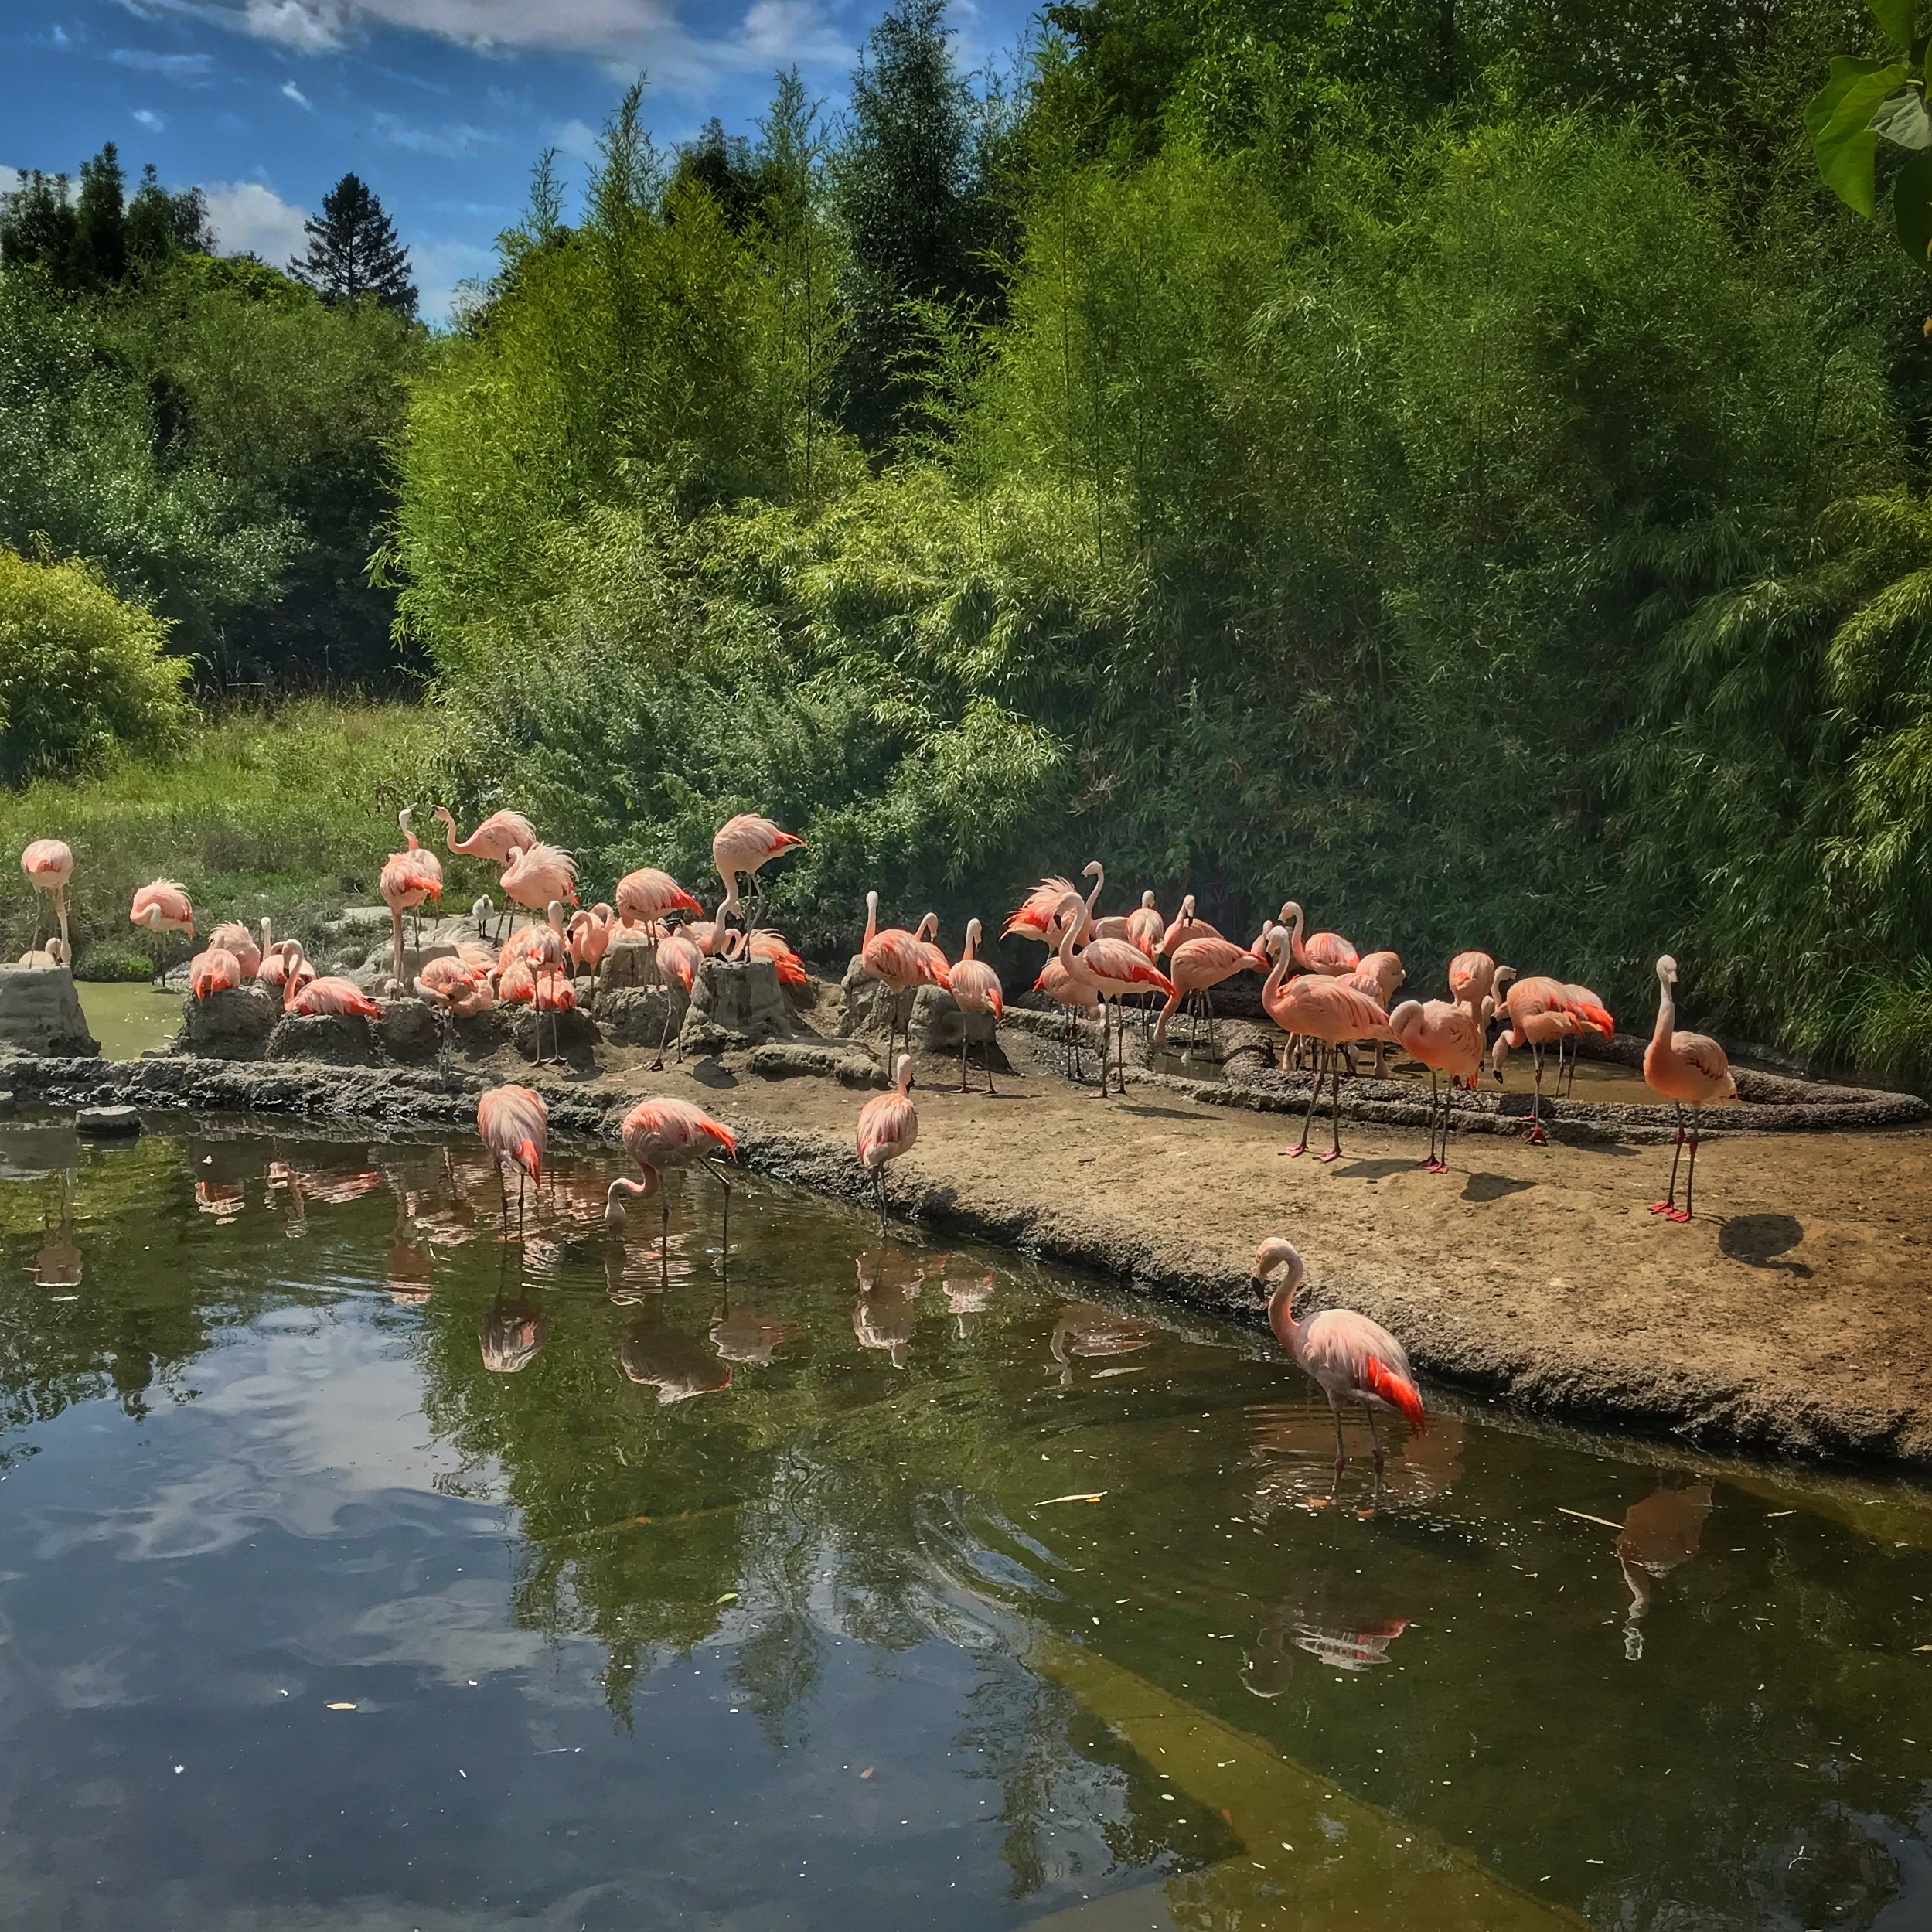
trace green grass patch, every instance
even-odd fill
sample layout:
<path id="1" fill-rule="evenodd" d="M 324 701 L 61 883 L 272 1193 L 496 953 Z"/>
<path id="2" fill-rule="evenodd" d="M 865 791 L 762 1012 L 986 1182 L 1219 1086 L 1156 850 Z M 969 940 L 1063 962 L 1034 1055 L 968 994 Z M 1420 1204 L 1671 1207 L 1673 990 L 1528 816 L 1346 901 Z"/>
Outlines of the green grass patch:
<path id="1" fill-rule="evenodd" d="M 69 901 L 80 976 L 121 980 L 151 972 L 149 942 L 127 919 L 133 891 L 155 877 L 175 877 L 188 888 L 201 932 L 230 917 L 255 922 L 267 913 L 291 933 L 304 929 L 320 913 L 347 904 L 373 902 L 381 863 L 400 843 L 395 815 L 405 805 L 429 806 L 428 786 L 442 725 L 438 712 L 426 707 L 308 700 L 267 712 L 233 711 L 196 728 L 179 753 L 165 759 L 128 758 L 101 775 L 71 782 L 41 781 L 0 796 L 0 850 L 14 856 L 33 837 L 60 837 L 73 847 L 77 864 Z M 38 909 L 15 863 L 0 894 L 0 956 L 18 957 L 31 938 Z"/>

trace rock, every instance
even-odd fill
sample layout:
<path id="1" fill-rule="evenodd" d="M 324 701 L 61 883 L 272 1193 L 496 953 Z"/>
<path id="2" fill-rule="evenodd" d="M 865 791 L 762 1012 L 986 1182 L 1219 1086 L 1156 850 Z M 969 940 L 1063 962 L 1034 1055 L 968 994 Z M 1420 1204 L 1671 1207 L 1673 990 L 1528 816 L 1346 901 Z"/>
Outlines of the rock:
<path id="1" fill-rule="evenodd" d="M 384 1051 L 399 1062 L 421 1063 L 434 1058 L 441 1051 L 443 1037 L 441 1017 L 425 1001 L 413 997 L 389 1001 L 374 1030 Z"/>
<path id="2" fill-rule="evenodd" d="M 539 1055 L 539 1019 L 541 1022 L 541 1053 L 545 1060 L 558 1055 L 574 1065 L 587 1067 L 592 1064 L 594 1049 L 602 1037 L 598 1025 L 580 1009 L 538 1014 L 532 1005 L 523 1004 L 502 1010 L 509 1014 L 509 1034 L 512 1043 L 523 1058 L 535 1062 Z"/>
<path id="3" fill-rule="evenodd" d="M 706 959 L 697 977 L 690 1007 L 680 1031 L 680 1047 L 685 1055 L 713 1054 L 789 1038 L 799 1029 L 771 962 L 762 960 L 736 961 L 714 957 Z"/>
<path id="4" fill-rule="evenodd" d="M 882 1038 L 887 1031 L 893 1002 L 898 998 L 884 984 L 865 973 L 860 957 L 854 956 L 840 986 L 842 997 L 839 1027 L 840 1034 L 851 1037 L 877 1032 Z"/>
<path id="5" fill-rule="evenodd" d="M 850 1087 L 884 1089 L 891 1084 L 885 1072 L 870 1055 L 856 1045 L 843 1041 L 772 1043 L 755 1048 L 748 1057 L 748 1065 L 751 1073 L 769 1078 L 799 1076 L 830 1077 Z"/>
<path id="6" fill-rule="evenodd" d="M 82 1108 L 77 1113 L 75 1124 L 77 1133 L 97 1136 L 130 1136 L 139 1135 L 142 1129 L 137 1109 L 131 1105 L 97 1105 Z"/>
<path id="7" fill-rule="evenodd" d="M 648 989 L 631 987 L 613 989 L 607 986 L 598 998 L 597 1021 L 607 1038 L 625 1046 L 656 1048 L 662 1039 L 668 1044 L 683 1022 L 687 1003 L 681 987 L 660 986 Z"/>
<path id="8" fill-rule="evenodd" d="M 370 931 L 390 932 L 391 925 L 391 914 L 387 905 L 345 908 L 332 922 L 332 930 L 344 935 Z"/>
<path id="9" fill-rule="evenodd" d="M 968 1021 L 951 993 L 937 986 L 920 986 L 915 993 L 909 1026 L 911 1044 L 915 1051 L 957 1055 Z"/>
<path id="10" fill-rule="evenodd" d="M 629 929 L 619 926 L 600 963 L 599 977 L 604 988 L 612 990 L 646 987 L 656 984 L 656 941 L 640 926 Z"/>
<path id="11" fill-rule="evenodd" d="M 89 1032 L 71 973 L 66 968 L 31 968 L 0 965 L 0 1045 L 20 1051 L 55 1057 L 97 1056 L 100 1045 Z"/>
<path id="12" fill-rule="evenodd" d="M 12 1089 L 0 1089 L 0 1117 L 11 1117 L 17 1110 L 16 1096 Z"/>
<path id="13" fill-rule="evenodd" d="M 304 1015 L 291 1014 L 278 1021 L 266 1044 L 264 1056 L 267 1059 L 317 1061 L 338 1065 L 369 1065 L 377 1059 L 376 1035 L 370 1021 L 360 1015 Z"/>
<path id="14" fill-rule="evenodd" d="M 272 989 L 253 980 L 237 988 L 216 992 L 204 1001 L 189 997 L 183 1001 L 183 1025 L 176 1042 L 177 1050 L 215 1058 L 248 1060 L 260 1058 L 281 1013 L 279 1000 Z"/>
<path id="15" fill-rule="evenodd" d="M 511 1038 L 510 1015 L 513 1010 L 497 1005 L 472 1016 L 455 1018 L 451 1023 L 451 1037 L 457 1048 L 465 1055 L 486 1057 L 502 1048 Z"/>
<path id="16" fill-rule="evenodd" d="M 377 998 L 385 997 L 392 973 L 394 956 L 392 946 L 385 942 L 363 956 L 354 956 L 344 972 L 363 990 Z M 404 952 L 404 983 L 409 986 L 430 960 L 458 956 L 456 945 L 447 942 L 426 942 L 419 949 L 406 945 Z"/>

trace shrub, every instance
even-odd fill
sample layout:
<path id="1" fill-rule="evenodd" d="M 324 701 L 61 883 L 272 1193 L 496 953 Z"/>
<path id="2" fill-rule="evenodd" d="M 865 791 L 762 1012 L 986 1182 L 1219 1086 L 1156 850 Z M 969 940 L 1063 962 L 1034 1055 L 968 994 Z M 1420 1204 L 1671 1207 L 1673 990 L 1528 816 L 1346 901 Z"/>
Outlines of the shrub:
<path id="1" fill-rule="evenodd" d="M 36 775 L 69 774 L 98 768 L 118 749 L 160 751 L 178 738 L 192 714 L 181 690 L 189 666 L 164 654 L 168 627 L 145 608 L 120 600 L 98 574 L 83 564 L 33 561 L 0 547 L 0 779 L 13 784 Z"/>

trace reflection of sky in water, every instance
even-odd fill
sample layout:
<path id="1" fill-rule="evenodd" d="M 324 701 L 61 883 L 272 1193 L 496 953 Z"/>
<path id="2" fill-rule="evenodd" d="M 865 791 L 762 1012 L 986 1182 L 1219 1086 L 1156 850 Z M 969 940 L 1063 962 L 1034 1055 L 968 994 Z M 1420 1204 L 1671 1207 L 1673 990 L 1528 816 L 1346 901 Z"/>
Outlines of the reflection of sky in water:
<path id="1" fill-rule="evenodd" d="M 51 1130 L 26 1126 L 13 1156 L 0 1307 L 0 1885 L 10 1927 L 263 1927 L 1022 1925 L 1111 1896 L 1119 1920 L 1228 1932 L 1282 1922 L 1570 1925 L 1855 1924 L 1891 1932 L 1923 1922 L 1932 1695 L 1912 1647 L 1931 1637 L 1932 1509 L 1916 1490 L 1739 1470 L 1438 1414 L 1421 1436 L 1390 1426 L 1388 1480 L 1372 1496 L 1365 1427 L 1344 1419 L 1352 1467 L 1331 1506 L 1334 1431 L 1326 1404 L 1264 1347 L 1005 1257 L 932 1249 L 746 1178 L 725 1273 L 714 1190 L 676 1185 L 663 1260 L 651 1215 L 612 1242 L 600 1218 L 612 1160 L 558 1156 L 516 1241 L 501 1239 L 496 1181 L 477 1150 L 215 1135 L 89 1152 L 66 1188 Z"/>

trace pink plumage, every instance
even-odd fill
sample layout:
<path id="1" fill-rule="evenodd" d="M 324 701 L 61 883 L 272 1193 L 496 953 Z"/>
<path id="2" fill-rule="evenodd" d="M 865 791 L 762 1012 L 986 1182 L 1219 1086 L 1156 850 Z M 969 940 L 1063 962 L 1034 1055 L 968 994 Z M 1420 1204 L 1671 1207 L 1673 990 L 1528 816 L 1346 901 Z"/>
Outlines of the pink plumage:
<path id="1" fill-rule="evenodd" d="M 658 969 L 665 978 L 681 986 L 687 997 L 693 992 L 697 973 L 704 965 L 704 954 L 694 942 L 676 934 L 658 942 L 655 956 Z"/>
<path id="2" fill-rule="evenodd" d="M 536 997 L 536 973 L 528 954 L 520 954 L 510 959 L 500 969 L 497 986 L 497 998 L 505 1004 L 531 1004 Z"/>
<path id="3" fill-rule="evenodd" d="M 224 948 L 211 943 L 208 949 L 195 956 L 189 966 L 189 990 L 197 1002 L 204 1001 L 216 992 L 238 989 L 244 976 L 241 965 L 233 953 Z"/>
<path id="4" fill-rule="evenodd" d="M 1002 937 L 1028 937 L 1056 947 L 1061 933 L 1058 909 L 1066 896 L 1080 897 L 1070 880 L 1054 875 L 1043 879 L 1009 915 L 1002 929 Z M 1083 917 L 1078 937 L 1090 936 L 1090 922 Z"/>
<path id="5" fill-rule="evenodd" d="M 703 917 L 704 908 L 668 873 L 648 866 L 632 871 L 619 881 L 614 893 L 618 919 L 626 926 L 656 921 L 673 910 L 685 910 L 696 917 Z"/>
<path id="6" fill-rule="evenodd" d="M 181 932 L 194 937 L 194 914 L 185 888 L 177 882 L 158 878 L 137 891 L 133 898 L 129 917 L 131 923 L 157 932 Z"/>
<path id="7" fill-rule="evenodd" d="M 438 806 L 433 813 L 445 826 L 447 848 L 453 853 L 479 857 L 502 865 L 508 863 L 514 850 L 529 850 L 540 843 L 534 829 L 526 818 L 516 812 L 501 809 L 482 821 L 469 838 L 459 840 L 454 817 L 447 806 Z"/>
<path id="8" fill-rule="evenodd" d="M 1154 1044 L 1157 1049 L 1165 1044 L 1169 1022 L 1186 993 L 1208 990 L 1239 971 L 1267 969 L 1268 961 L 1257 952 L 1220 937 L 1196 937 L 1182 940 L 1169 956 L 1169 973 L 1172 986 L 1155 1025 Z"/>
<path id="9" fill-rule="evenodd" d="M 567 850 L 541 843 L 514 853 L 499 878 L 499 885 L 507 898 L 529 909 L 543 911 L 553 900 L 576 905 L 576 861 Z"/>
<path id="10" fill-rule="evenodd" d="M 690 1164 L 722 1153 L 736 1160 L 736 1141 L 731 1130 L 697 1106 L 672 1097 L 642 1101 L 624 1117 L 619 1132 L 628 1154 L 640 1167 L 658 1171 Z"/>
<path id="11" fill-rule="evenodd" d="M 1343 976 L 1353 973 L 1361 962 L 1354 946 L 1340 934 L 1324 931 L 1303 936 L 1304 915 L 1300 905 L 1291 901 L 1283 905 L 1280 915 L 1281 922 L 1290 929 L 1290 949 L 1294 964 L 1304 973 Z"/>
<path id="12" fill-rule="evenodd" d="M 949 969 L 950 989 L 963 1011 L 990 1013 L 997 1022 L 1003 1018 L 1003 997 L 1002 983 L 994 969 L 976 956 L 976 948 L 983 930 L 977 918 L 968 921 L 962 959 Z"/>
<path id="13" fill-rule="evenodd" d="M 234 956 L 245 978 L 254 978 L 258 974 L 262 959 L 261 949 L 251 929 L 239 922 L 228 921 L 217 926 L 208 937 L 208 949 L 223 949 Z"/>
<path id="14" fill-rule="evenodd" d="M 807 984 L 809 976 L 802 959 L 779 932 L 763 928 L 751 935 L 747 949 L 750 958 L 765 960 L 773 964 L 781 983 L 793 985 Z"/>
<path id="15" fill-rule="evenodd" d="M 771 819 L 748 813 L 732 817 L 714 835 L 712 849 L 715 864 L 727 890 L 717 915 L 721 922 L 739 909 L 738 874 L 751 877 L 770 860 L 791 849 L 806 849 L 806 841 L 798 835 L 782 830 Z"/>
<path id="16" fill-rule="evenodd" d="M 1170 958 L 1180 946 L 1196 939 L 1225 938 L 1216 927 L 1195 915 L 1195 897 L 1191 894 L 1184 898 L 1175 920 L 1162 933 L 1157 952 Z"/>
<path id="17" fill-rule="evenodd" d="M 547 1108 L 541 1095 L 529 1087 L 512 1083 L 486 1090 L 479 1099 L 476 1123 L 480 1137 L 496 1162 L 513 1164 L 533 1181 L 540 1177 L 547 1136 Z"/>
<path id="18" fill-rule="evenodd" d="M 1291 980 L 1279 980 L 1273 975 L 1262 992 L 1262 1005 L 1275 1023 L 1287 1033 L 1313 1038 L 1331 1046 L 1382 1034 L 1388 1026 L 1388 1014 L 1373 996 L 1341 979 L 1308 971 Z"/>
<path id="19" fill-rule="evenodd" d="M 898 1059 L 894 1091 L 868 1099 L 858 1113 L 855 1144 L 861 1166 L 868 1174 L 880 1175 L 887 1163 L 903 1155 L 917 1142 L 918 1118 L 908 1092 L 914 1072 L 911 1055 L 902 1054 Z"/>
<path id="20" fill-rule="evenodd" d="M 1692 1218 L 1700 1110 L 1712 1102 L 1737 1099 L 1736 1084 L 1724 1048 L 1710 1037 L 1675 1029 L 1675 1008 L 1673 989 L 1679 973 L 1675 960 L 1666 955 L 1656 962 L 1660 1002 L 1653 1034 L 1644 1058 L 1645 1082 L 1662 1097 L 1692 1111 L 1688 1141 L 1692 1157 L 1685 1203 L 1680 1209 L 1675 1202 L 1678 1166 L 1686 1137 L 1681 1113 L 1669 1187 L 1665 1199 L 1652 1204 L 1651 1211 L 1682 1223 Z"/>
<path id="21" fill-rule="evenodd" d="M 1061 1006 L 1090 1013 L 1098 1006 L 1099 997 L 1097 986 L 1090 980 L 1079 980 L 1056 956 L 1048 959 L 1033 985 L 1033 989 Z"/>
<path id="22" fill-rule="evenodd" d="M 347 980 L 333 976 L 317 978 L 298 986 L 292 983 L 285 993 L 285 1011 L 305 1016 L 380 1017 L 383 1007 Z"/>
<path id="23" fill-rule="evenodd" d="M 877 892 L 870 891 L 867 896 L 868 920 L 860 956 L 866 974 L 886 984 L 895 994 L 901 994 L 925 983 L 949 987 L 949 970 L 936 948 L 929 948 L 912 933 L 900 928 L 878 928 L 877 922 Z"/>
<path id="24" fill-rule="evenodd" d="M 64 842 L 56 839 L 41 839 L 29 843 L 20 856 L 22 871 L 36 890 L 52 893 L 65 886 L 71 879 L 74 863 L 72 850 Z"/>

